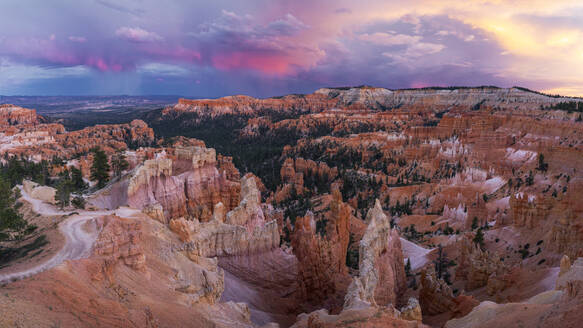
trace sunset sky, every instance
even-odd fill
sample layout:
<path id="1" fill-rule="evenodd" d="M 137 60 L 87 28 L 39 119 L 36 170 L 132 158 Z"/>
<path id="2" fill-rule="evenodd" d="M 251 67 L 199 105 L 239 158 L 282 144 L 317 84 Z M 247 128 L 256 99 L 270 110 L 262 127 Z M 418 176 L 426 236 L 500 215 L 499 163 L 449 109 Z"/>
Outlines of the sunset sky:
<path id="1" fill-rule="evenodd" d="M 1 0 L 0 5 L 0 95 L 52 95 L 169 94 L 196 97 L 214 97 L 232 94 L 246 94 L 263 97 L 291 93 L 306 93 L 325 86 L 371 85 L 392 88 L 462 85 L 522 86 L 546 92 L 568 95 L 583 95 L 583 2 L 579 0 L 456 1 L 324 0 L 208 0 L 202 1 L 168 0 Z"/>

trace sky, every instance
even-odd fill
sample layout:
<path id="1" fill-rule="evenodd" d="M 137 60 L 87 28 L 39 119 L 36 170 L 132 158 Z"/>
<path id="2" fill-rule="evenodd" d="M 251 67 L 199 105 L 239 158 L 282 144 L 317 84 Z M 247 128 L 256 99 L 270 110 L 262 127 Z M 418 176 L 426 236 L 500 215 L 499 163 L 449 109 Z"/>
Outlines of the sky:
<path id="1" fill-rule="evenodd" d="M 309 93 L 321 87 L 368 85 L 391 88 L 474 85 L 521 86 L 549 93 L 576 96 L 583 95 L 583 2 L 579 0 L 490 0 L 407 0 L 163 0 L 0 0 L 0 95 L 178 95 L 194 97 L 215 97 L 236 94 L 264 97 L 295 93 Z"/>

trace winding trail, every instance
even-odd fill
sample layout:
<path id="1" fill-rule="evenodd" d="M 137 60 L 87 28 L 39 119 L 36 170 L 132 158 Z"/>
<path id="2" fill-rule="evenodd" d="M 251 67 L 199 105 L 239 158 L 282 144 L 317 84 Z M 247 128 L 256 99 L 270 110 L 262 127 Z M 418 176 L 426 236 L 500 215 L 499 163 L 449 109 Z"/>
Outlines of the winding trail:
<path id="1" fill-rule="evenodd" d="M 0 283 L 5 283 L 10 282 L 28 277 L 54 267 L 67 260 L 74 260 L 88 257 L 92 247 L 100 231 L 97 231 L 96 219 L 103 216 L 114 214 L 120 216 L 127 217 L 140 211 L 127 208 L 122 208 L 115 210 L 91 211 L 82 210 L 78 211 L 60 211 L 55 206 L 33 198 L 24 191 L 22 187 L 18 187 L 20 188 L 23 199 L 31 204 L 34 212 L 44 216 L 51 216 L 72 215 L 59 224 L 59 229 L 65 237 L 65 244 L 53 257 L 31 268 L 22 271 L 5 274 L 0 274 Z M 92 225 L 89 232 L 85 227 L 87 223 Z"/>

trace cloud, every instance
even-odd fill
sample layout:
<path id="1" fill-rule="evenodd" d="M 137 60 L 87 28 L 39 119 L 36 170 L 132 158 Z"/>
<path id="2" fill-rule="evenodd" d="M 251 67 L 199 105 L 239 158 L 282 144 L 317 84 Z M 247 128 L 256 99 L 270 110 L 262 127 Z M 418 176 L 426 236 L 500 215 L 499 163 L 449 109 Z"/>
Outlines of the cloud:
<path id="1" fill-rule="evenodd" d="M 143 29 L 139 27 L 121 27 L 114 33 L 120 38 L 132 42 L 140 43 L 145 42 L 152 42 L 164 40 L 161 36 L 154 32 L 150 32 Z"/>
<path id="2" fill-rule="evenodd" d="M 140 16 L 145 13 L 143 9 L 137 8 L 134 9 L 124 6 L 120 4 L 121 0 L 116 1 L 102 0 L 95 0 L 95 2 L 107 8 L 123 13 L 130 14 L 136 16 Z"/>
<path id="3" fill-rule="evenodd" d="M 190 72 L 189 70 L 183 67 L 176 65 L 161 63 L 152 62 L 152 63 L 143 64 L 137 68 L 136 72 L 143 74 L 147 74 L 155 76 L 187 76 Z"/>
<path id="4" fill-rule="evenodd" d="M 84 43 L 88 41 L 87 40 L 85 37 L 79 36 L 69 36 L 68 39 L 69 40 L 72 42 Z"/>
<path id="5" fill-rule="evenodd" d="M 418 42 L 422 38 L 419 36 L 415 36 L 403 34 L 388 33 L 382 32 L 378 32 L 370 34 L 365 33 L 358 36 L 360 40 L 369 42 L 374 44 L 388 46 L 399 45 L 414 44 Z"/>
<path id="6" fill-rule="evenodd" d="M 352 10 L 348 8 L 339 8 L 333 11 L 335 12 L 333 13 L 338 14 L 351 14 L 352 12 Z"/>
<path id="7" fill-rule="evenodd" d="M 19 86 L 35 80 L 44 80 L 68 78 L 75 78 L 88 75 L 90 70 L 83 66 L 61 67 L 57 67 L 53 68 L 49 67 L 44 67 L 36 65 L 29 65 L 17 63 L 9 60 L 0 58 L 0 88 L 4 93 L 11 92 L 11 90 L 16 90 Z"/>
<path id="8" fill-rule="evenodd" d="M 462 39 L 467 42 L 474 40 L 475 36 L 476 35 L 470 34 L 466 34 L 462 32 L 453 30 L 454 31 L 444 30 L 440 30 L 435 33 L 435 35 L 442 37 L 450 36 L 454 36 L 458 38 Z"/>
<path id="9" fill-rule="evenodd" d="M 81 67 L 88 71 L 84 85 L 91 92 L 115 89 L 109 85 L 128 85 L 128 90 L 156 91 L 162 79 L 165 92 L 190 93 L 195 84 L 197 95 L 216 95 L 244 92 L 263 95 L 310 91 L 320 86 L 369 84 L 395 88 L 431 84 L 481 84 L 522 85 L 537 89 L 581 90 L 572 86 L 583 85 L 583 6 L 577 0 L 487 1 L 441 1 L 419 0 L 412 2 L 377 0 L 356 2 L 347 0 L 241 1 L 173 1 L 169 4 L 153 0 L 108 0 L 78 1 L 54 0 L 49 4 L 45 1 L 36 1 L 35 6 L 22 6 L 13 1 L 0 1 L 0 12 L 10 12 L 0 22 L 0 57 L 11 62 L 10 76 L 21 74 L 32 80 L 34 74 L 63 74 L 62 82 L 44 78 L 43 87 L 67 93 L 66 87 L 79 90 L 77 76 L 66 73 L 69 68 Z M 33 25 L 25 17 L 35 17 Z"/>
<path id="10" fill-rule="evenodd" d="M 241 15 L 223 9 L 221 16 L 207 23 L 200 25 L 197 31 L 188 33 L 201 50 L 202 62 L 222 70 L 254 70 L 273 75 L 291 74 L 298 67 L 306 67 L 316 51 L 309 45 L 304 44 L 298 36 L 298 34 L 309 29 L 308 25 L 290 13 L 286 13 L 281 17 L 273 19 L 264 24 L 258 23 L 256 18 L 249 15 Z"/>
<path id="11" fill-rule="evenodd" d="M 299 32 L 308 28 L 308 26 L 304 23 L 292 15 L 293 14 L 287 13 L 284 17 L 271 22 L 266 26 L 265 33 L 278 36 L 291 36 L 296 34 Z"/>

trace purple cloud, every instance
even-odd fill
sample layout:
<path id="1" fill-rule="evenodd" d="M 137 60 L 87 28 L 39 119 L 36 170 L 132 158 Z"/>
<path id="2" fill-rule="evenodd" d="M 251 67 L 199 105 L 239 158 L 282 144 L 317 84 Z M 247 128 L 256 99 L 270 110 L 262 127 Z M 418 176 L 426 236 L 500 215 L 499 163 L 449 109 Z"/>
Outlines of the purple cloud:
<path id="1" fill-rule="evenodd" d="M 122 39 L 132 42 L 140 43 L 145 42 L 152 42 L 164 40 L 161 36 L 154 32 L 147 31 L 141 28 L 137 27 L 121 27 L 115 31 L 115 35 Z"/>
<path id="2" fill-rule="evenodd" d="M 339 8 L 333 11 L 335 12 L 333 13 L 338 14 L 351 14 L 352 12 L 352 10 L 348 8 Z"/>
<path id="3" fill-rule="evenodd" d="M 84 43 L 88 41 L 87 40 L 85 37 L 79 36 L 69 36 L 68 39 L 72 42 Z M 54 38 L 53 39 L 54 41 Z"/>

